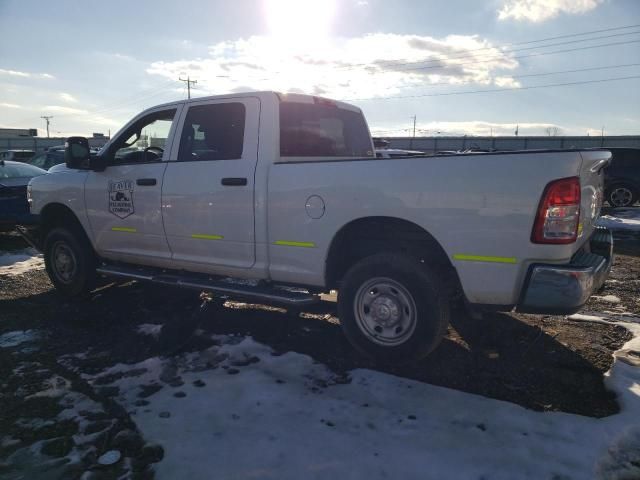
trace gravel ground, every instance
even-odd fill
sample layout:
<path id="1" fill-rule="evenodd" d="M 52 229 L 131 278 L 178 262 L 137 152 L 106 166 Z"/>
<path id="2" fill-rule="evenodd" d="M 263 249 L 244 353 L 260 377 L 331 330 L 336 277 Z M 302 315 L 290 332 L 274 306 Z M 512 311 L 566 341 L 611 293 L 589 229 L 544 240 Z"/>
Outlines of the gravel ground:
<path id="1" fill-rule="evenodd" d="M 130 282 L 105 285 L 87 299 L 71 302 L 61 299 L 53 290 L 43 270 L 12 276 L 0 276 L 0 346 L 5 332 L 25 331 L 23 338 L 5 338 L 4 348 L 0 348 L 0 476 L 4 478 L 40 478 L 46 470 L 49 478 L 87 478 L 117 478 L 128 470 L 136 478 L 153 478 L 152 464 L 162 459 L 162 447 L 145 443 L 128 413 L 114 399 L 116 392 L 85 379 L 118 362 L 134 364 L 153 356 L 200 350 L 212 345 L 208 335 L 191 335 L 196 328 L 208 333 L 249 335 L 279 352 L 293 351 L 307 354 L 332 369 L 338 379 L 354 368 L 380 369 L 357 355 L 343 337 L 336 317 L 335 304 L 327 301 L 295 317 L 281 309 L 208 298 L 192 292 Z M 580 322 L 557 316 L 491 313 L 482 320 L 472 320 L 460 309 L 455 310 L 447 338 L 429 358 L 415 365 L 382 369 L 395 375 L 515 403 L 534 410 L 566 412 L 595 417 L 609 416 L 620 410 L 613 393 L 606 389 L 602 376 L 612 365 L 612 353 L 631 337 L 624 328 L 614 325 Z M 640 315 L 640 239 L 629 234 L 619 239 L 615 264 L 604 291 L 591 299 L 583 311 Z M 99 456 L 116 447 L 127 459 L 110 467 L 99 466 Z M 46 462 L 17 458 L 15 452 L 26 446 L 45 455 Z M 0 251 L 25 248 L 18 237 L 0 236 Z M 136 334 L 141 324 L 164 324 L 159 336 Z M 65 414 L 65 401 L 69 399 L 88 405 L 75 416 Z M 70 452 L 81 460 L 67 465 Z"/>

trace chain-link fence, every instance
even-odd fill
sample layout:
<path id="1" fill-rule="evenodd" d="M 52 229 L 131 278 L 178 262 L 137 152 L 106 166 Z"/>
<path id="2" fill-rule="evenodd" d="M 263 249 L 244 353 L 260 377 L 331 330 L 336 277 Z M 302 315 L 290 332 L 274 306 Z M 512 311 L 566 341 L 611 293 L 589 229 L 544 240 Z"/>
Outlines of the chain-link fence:
<path id="1" fill-rule="evenodd" d="M 564 149 L 581 148 L 615 147 L 640 148 L 640 135 L 635 136 L 547 136 L 469 137 L 465 136 L 461 137 L 383 137 L 390 141 L 390 148 L 411 149 L 432 153 L 442 151 L 487 150 L 487 151 L 498 150 Z"/>

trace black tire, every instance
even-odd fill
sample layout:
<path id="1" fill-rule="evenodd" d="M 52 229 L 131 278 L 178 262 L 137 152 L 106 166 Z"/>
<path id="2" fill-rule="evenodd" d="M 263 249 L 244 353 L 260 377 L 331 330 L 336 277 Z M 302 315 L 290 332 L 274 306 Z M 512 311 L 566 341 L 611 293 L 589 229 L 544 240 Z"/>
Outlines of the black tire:
<path id="1" fill-rule="evenodd" d="M 386 253 L 373 255 L 362 260 L 349 269 L 344 278 L 338 294 L 338 314 L 344 333 L 355 348 L 377 362 L 391 364 L 406 363 L 422 359 L 435 349 L 446 333 L 450 318 L 449 301 L 446 290 L 441 287 L 435 272 L 415 258 L 402 254 Z"/>
<path id="2" fill-rule="evenodd" d="M 621 183 L 613 185 L 607 189 L 606 198 L 607 201 L 611 207 L 632 207 L 638 200 L 638 193 L 634 187 L 630 185 Z"/>
<path id="3" fill-rule="evenodd" d="M 58 292 L 68 297 L 77 297 L 85 294 L 94 288 L 97 276 L 96 271 L 97 261 L 92 248 L 84 233 L 74 228 L 60 227 L 50 230 L 46 236 L 44 244 L 44 257 L 46 270 L 51 281 Z M 64 256 L 69 257 L 66 262 Z"/>

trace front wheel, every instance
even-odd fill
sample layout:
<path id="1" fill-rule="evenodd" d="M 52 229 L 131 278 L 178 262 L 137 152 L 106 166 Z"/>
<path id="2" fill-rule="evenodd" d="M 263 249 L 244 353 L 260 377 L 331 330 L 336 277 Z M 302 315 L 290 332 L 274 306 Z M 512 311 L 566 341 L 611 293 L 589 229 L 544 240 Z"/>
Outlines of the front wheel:
<path id="1" fill-rule="evenodd" d="M 47 234 L 44 244 L 44 257 L 46 270 L 50 279 L 54 286 L 59 292 L 68 297 L 76 297 L 88 292 L 94 287 L 96 278 L 96 262 L 94 253 L 88 241 L 81 233 L 67 228 L 62 227 L 53 229 Z"/>
<path id="2" fill-rule="evenodd" d="M 362 260 L 353 266 L 344 277 L 338 299 L 338 312 L 342 327 L 348 339 L 359 351 L 381 363 L 405 363 L 423 358 L 436 348 L 446 332 L 449 322 L 449 303 L 445 293 L 440 287 L 434 272 L 417 259 L 403 254 L 377 254 Z"/>

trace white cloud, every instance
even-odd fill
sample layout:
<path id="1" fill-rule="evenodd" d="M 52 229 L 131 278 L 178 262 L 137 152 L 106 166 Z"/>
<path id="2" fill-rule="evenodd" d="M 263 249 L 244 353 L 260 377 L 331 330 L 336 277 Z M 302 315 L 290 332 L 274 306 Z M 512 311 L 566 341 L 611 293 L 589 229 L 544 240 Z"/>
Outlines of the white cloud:
<path id="1" fill-rule="evenodd" d="M 498 12 L 498 16 L 500 20 L 512 19 L 522 21 L 541 22 L 555 17 L 562 13 L 571 14 L 581 14 L 592 10 L 605 0 L 505 0 L 502 7 Z"/>
<path id="2" fill-rule="evenodd" d="M 517 86 L 517 82 L 505 74 L 519 65 L 511 56 L 495 47 L 488 41 L 475 36 L 452 35 L 442 38 L 424 36 L 387 34 L 377 33 L 354 38 L 329 40 L 318 45 L 264 36 L 258 36 L 215 44 L 209 48 L 209 57 L 166 62 L 160 61 L 151 64 L 146 72 L 174 80 L 180 75 L 189 75 L 198 81 L 196 95 L 219 93 L 250 89 L 261 90 L 295 91 L 340 98 L 363 98 L 396 94 L 406 90 L 435 84 L 460 85 L 467 84 Z"/>
<path id="3" fill-rule="evenodd" d="M 0 107 L 10 108 L 15 109 L 20 109 L 21 107 L 20 105 L 9 103 L 0 103 Z"/>
<path id="4" fill-rule="evenodd" d="M 64 114 L 69 114 L 84 115 L 90 113 L 85 110 L 70 107 L 54 105 L 44 106 L 43 109 L 49 112 L 59 113 Z"/>
<path id="5" fill-rule="evenodd" d="M 30 77 L 31 75 L 30 73 L 19 71 L 7 69 L 0 69 L 0 74 L 5 75 L 21 77 Z"/>
<path id="6" fill-rule="evenodd" d="M 56 77 L 47 73 L 33 73 L 14 70 L 8 69 L 4 69 L 0 68 L 0 75 L 15 77 L 30 78 L 39 78 L 52 79 Z"/>
<path id="7" fill-rule="evenodd" d="M 68 93 L 64 92 L 63 92 L 59 94 L 59 98 L 64 101 L 66 102 L 75 103 L 78 101 L 74 96 Z"/>

